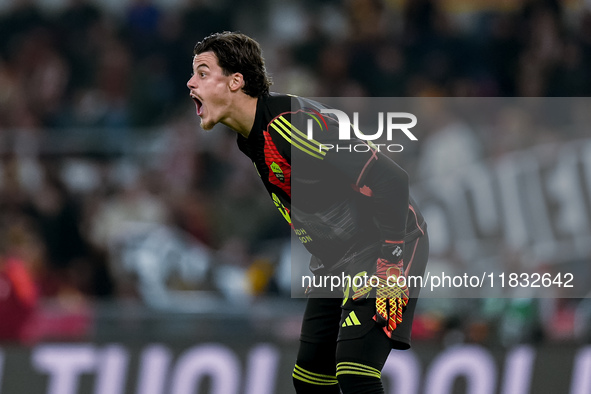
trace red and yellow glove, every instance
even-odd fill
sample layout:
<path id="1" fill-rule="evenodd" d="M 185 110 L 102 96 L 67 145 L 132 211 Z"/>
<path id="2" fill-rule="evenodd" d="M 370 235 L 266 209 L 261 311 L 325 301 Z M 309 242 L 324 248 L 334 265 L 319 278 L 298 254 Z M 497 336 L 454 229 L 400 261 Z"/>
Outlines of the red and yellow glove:
<path id="1" fill-rule="evenodd" d="M 384 327 L 384 330 L 389 337 L 396 328 L 402 321 L 402 314 L 409 300 L 409 290 L 406 284 L 406 278 L 398 279 L 404 276 L 403 262 L 401 258 L 397 263 L 393 263 L 383 258 L 377 258 L 376 274 L 372 275 L 378 278 L 377 282 L 373 279 L 368 280 L 368 285 L 357 290 L 352 297 L 354 301 L 366 296 L 371 291 L 376 288 L 376 314 L 373 319 L 380 325 Z"/>

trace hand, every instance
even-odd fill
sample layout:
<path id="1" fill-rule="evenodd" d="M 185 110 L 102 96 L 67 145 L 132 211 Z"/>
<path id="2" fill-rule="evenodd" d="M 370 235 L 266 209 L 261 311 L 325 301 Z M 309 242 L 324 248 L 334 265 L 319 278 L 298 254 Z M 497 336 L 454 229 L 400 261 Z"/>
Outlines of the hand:
<path id="1" fill-rule="evenodd" d="M 354 301 L 365 296 L 375 287 L 376 291 L 376 314 L 373 319 L 380 325 L 384 327 L 384 330 L 389 337 L 391 334 L 402 321 L 402 314 L 409 300 L 409 291 L 405 280 L 399 280 L 400 276 L 404 276 L 403 263 L 400 259 L 396 264 L 382 258 L 378 258 L 375 276 L 379 279 L 376 287 L 375 279 L 371 281 L 372 287 L 369 280 L 367 286 L 361 288 L 356 291 L 353 296 Z"/>

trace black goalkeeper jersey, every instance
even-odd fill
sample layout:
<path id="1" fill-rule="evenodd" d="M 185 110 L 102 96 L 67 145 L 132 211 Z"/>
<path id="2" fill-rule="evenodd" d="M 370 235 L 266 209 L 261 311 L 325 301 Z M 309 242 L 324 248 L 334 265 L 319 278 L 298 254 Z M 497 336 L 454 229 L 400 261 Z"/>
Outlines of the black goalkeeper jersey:
<path id="1" fill-rule="evenodd" d="M 408 177 L 405 171 L 392 160 L 361 139 L 354 142 L 367 145 L 366 149 L 337 151 L 325 147 L 338 144 L 338 123 L 328 115 L 316 116 L 325 106 L 313 100 L 287 95 L 272 94 L 258 99 L 255 121 L 248 138 L 238 135 L 238 146 L 253 162 L 256 169 L 278 210 L 310 253 L 314 256 L 310 267 L 313 272 L 320 273 L 330 272 L 343 267 L 361 255 L 374 254 L 384 240 L 404 241 L 409 242 L 424 233 L 426 224 L 408 192 Z M 309 119 L 322 125 L 322 131 L 308 138 L 305 129 Z"/>

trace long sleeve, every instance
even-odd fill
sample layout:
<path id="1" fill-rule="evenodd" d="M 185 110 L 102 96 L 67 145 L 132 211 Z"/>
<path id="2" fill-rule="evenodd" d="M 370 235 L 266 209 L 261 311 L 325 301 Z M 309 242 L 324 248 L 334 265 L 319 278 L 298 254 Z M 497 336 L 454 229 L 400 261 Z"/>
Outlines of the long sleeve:
<path id="1" fill-rule="evenodd" d="M 406 231 L 406 220 L 408 215 L 409 203 L 409 179 L 407 173 L 393 161 L 384 155 L 379 155 L 377 158 L 367 170 L 360 182 L 357 186 L 362 193 L 369 193 L 374 209 L 375 217 L 383 239 L 394 240 L 399 240 L 403 239 Z"/>

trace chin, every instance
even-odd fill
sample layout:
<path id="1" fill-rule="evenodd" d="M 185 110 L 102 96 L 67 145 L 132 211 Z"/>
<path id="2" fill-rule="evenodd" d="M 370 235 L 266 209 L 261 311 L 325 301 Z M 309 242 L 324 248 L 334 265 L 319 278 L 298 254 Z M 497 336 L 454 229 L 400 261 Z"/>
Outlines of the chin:
<path id="1" fill-rule="evenodd" d="M 205 122 L 202 118 L 201 123 L 201 128 L 204 130 L 212 130 L 215 124 L 210 122 Z"/>

